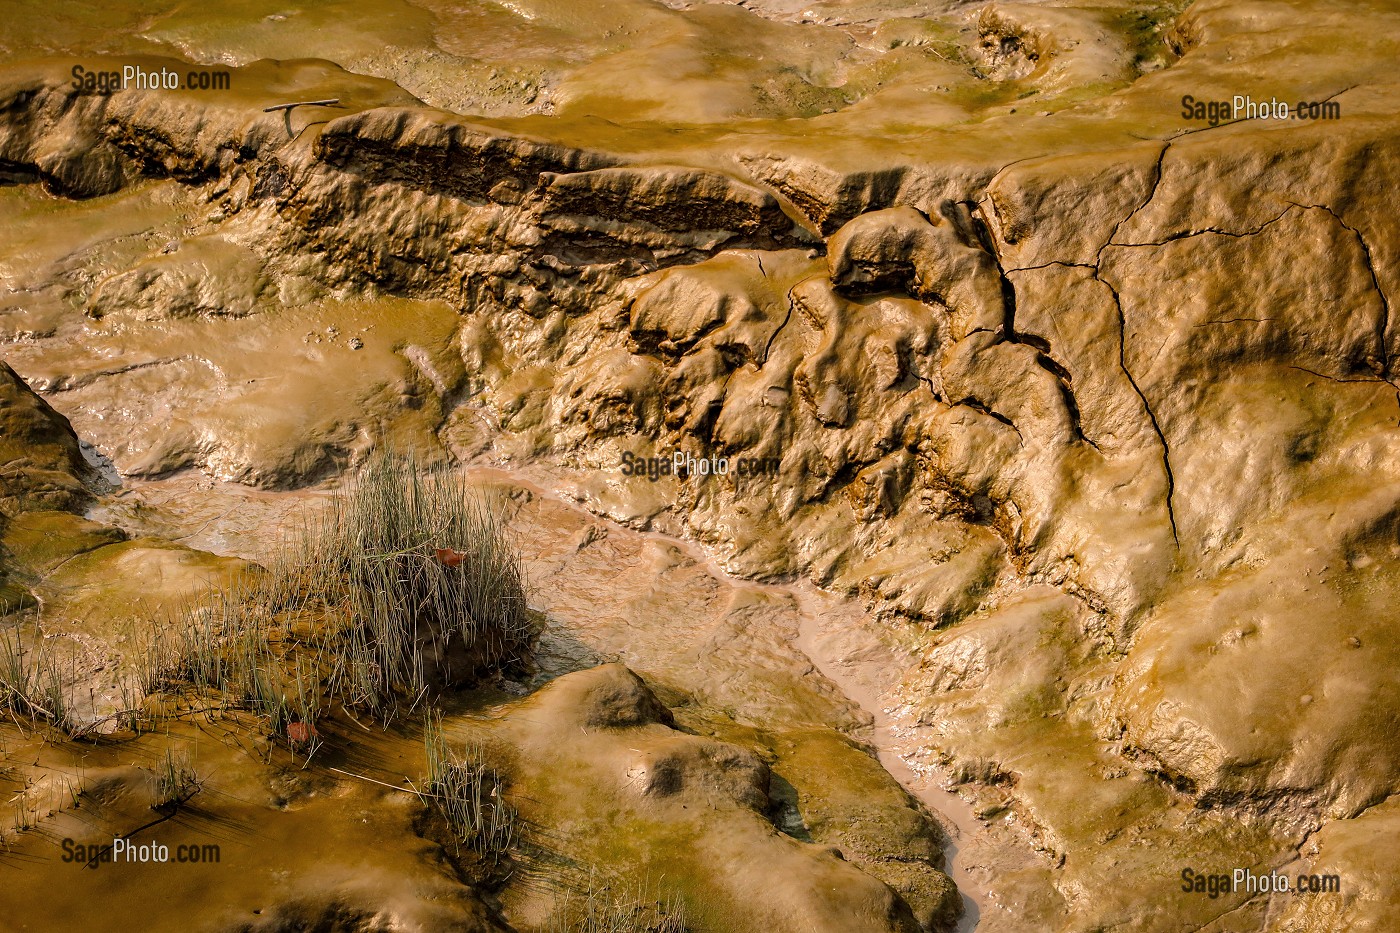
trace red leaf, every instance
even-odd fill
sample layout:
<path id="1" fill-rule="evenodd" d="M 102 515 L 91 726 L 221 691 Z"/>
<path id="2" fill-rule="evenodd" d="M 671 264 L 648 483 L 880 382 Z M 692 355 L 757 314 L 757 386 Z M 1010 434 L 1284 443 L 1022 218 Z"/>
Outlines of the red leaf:
<path id="1" fill-rule="evenodd" d="M 287 734 L 289 741 L 296 744 L 307 743 L 319 735 L 314 725 L 306 722 L 294 722 L 287 725 Z"/>
<path id="2" fill-rule="evenodd" d="M 465 553 L 459 552 L 451 548 L 436 548 L 435 553 L 437 560 L 446 567 L 456 567 L 460 565 L 466 557 Z"/>

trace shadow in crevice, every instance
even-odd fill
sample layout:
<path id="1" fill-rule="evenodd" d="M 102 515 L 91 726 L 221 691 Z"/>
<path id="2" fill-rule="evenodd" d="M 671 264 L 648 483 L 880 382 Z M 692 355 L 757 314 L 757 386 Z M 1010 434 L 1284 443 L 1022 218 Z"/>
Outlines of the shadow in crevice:
<path id="1" fill-rule="evenodd" d="M 785 834 L 797 840 L 810 843 L 814 841 L 800 812 L 798 792 L 794 786 L 779 774 L 773 772 L 770 777 L 769 794 L 770 802 L 769 813 L 775 827 Z"/>

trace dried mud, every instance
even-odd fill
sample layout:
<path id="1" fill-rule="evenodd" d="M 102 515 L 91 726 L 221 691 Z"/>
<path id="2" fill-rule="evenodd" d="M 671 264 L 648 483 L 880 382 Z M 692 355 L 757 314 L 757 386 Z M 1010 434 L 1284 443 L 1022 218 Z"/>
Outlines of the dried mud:
<path id="1" fill-rule="evenodd" d="M 680 892 L 696 929 L 1388 930 L 1400 915 L 1388 851 L 1400 757 L 1400 662 L 1394 630 L 1400 544 L 1396 294 L 1400 254 L 1395 11 L 1365 2 L 1009 3 L 566 2 L 180 5 L 156 12 L 61 2 L 15 16 L 0 38 L 0 528 L 2 625 L 58 652 L 85 736 L 75 741 L 0 724 L 0 786 L 16 809 L 0 855 L 0 899 L 27 929 L 159 929 L 537 929 L 596 873 Z M 535 836 L 509 880 L 449 854 L 402 781 L 422 772 L 422 735 L 328 720 L 325 750 L 308 766 L 239 716 L 188 717 L 167 736 L 114 733 L 142 626 L 204 587 L 240 580 L 377 447 L 468 472 L 508 506 L 545 628 L 532 667 L 446 701 L 450 735 L 486 750 Z M 170 746 L 198 747 L 206 788 L 153 832 L 163 840 L 226 839 L 227 863 L 126 873 L 57 863 L 57 840 L 109 838 L 150 818 L 148 776 Z M 1314 897 L 1181 891 L 1181 870 L 1335 873 L 1342 891 Z M 227 69 L 228 90 L 78 93 L 71 69 Z M 1336 104 L 1338 119 L 1197 121 L 1181 105 L 1234 96 Z M 739 475 L 661 474 L 675 454 L 777 466 Z M 332 98 L 338 103 L 266 113 L 273 104 Z"/>

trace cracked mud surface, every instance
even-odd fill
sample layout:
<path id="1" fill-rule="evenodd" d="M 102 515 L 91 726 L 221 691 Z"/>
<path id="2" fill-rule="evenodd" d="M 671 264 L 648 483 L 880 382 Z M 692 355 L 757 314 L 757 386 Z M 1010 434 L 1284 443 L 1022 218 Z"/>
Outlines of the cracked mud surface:
<path id="1" fill-rule="evenodd" d="M 559 847 L 531 869 L 556 880 L 602 863 L 639 878 L 677 865 L 699 929 L 950 927 L 984 930 L 1387 930 L 1400 920 L 1394 869 L 1381 854 L 1393 834 L 1400 700 L 1394 602 L 1400 583 L 1400 347 L 1390 307 L 1400 269 L 1395 11 L 1367 3 L 653 2 L 174 4 L 155 12 L 60 2 L 44 15 L 20 14 L 0 38 L 0 356 L 4 606 L 14 624 L 59 638 L 91 718 L 117 706 L 140 614 L 267 559 L 293 504 L 314 504 L 380 445 L 463 468 L 507 497 L 548 625 L 534 676 L 474 693 L 450 711 L 456 736 L 488 736 Z M 392 791 L 314 769 L 294 778 L 309 803 L 289 825 L 265 787 L 222 815 L 278 834 L 349 834 L 325 799 L 347 799 L 394 841 L 376 868 L 326 868 L 288 854 L 276 912 L 265 920 L 208 914 L 210 929 L 263 929 L 316 917 L 352 928 L 543 928 L 555 901 L 527 883 L 487 891 L 434 853 Z M 16 792 L 83 752 L 112 800 L 132 798 L 130 759 L 155 760 L 157 743 L 41 746 L 5 731 L 3 784 Z M 228 68 L 230 90 L 75 94 L 69 72 L 131 63 Z M 1313 897 L 1183 893 L 1184 869 L 1336 873 L 1342 891 Z M 1336 103 L 1341 119 L 1201 122 L 1183 117 L 1181 97 L 1227 101 L 1233 95 Z M 42 861 L 77 817 L 59 806 L 8 848 L 24 904 L 67 867 Z M 628 732 L 582 744 L 564 768 L 544 756 L 599 689 L 632 697 Z M 420 737 L 347 727 L 338 765 L 396 784 Z M 625 476 L 622 462 L 670 461 L 673 452 L 779 464 L 758 476 Z M 208 751 L 235 784 L 266 785 L 256 760 L 220 739 Z M 639 796 L 611 767 L 686 776 L 684 793 Z M 741 879 L 716 870 L 730 856 L 771 870 Z M 720 830 L 694 823 L 691 804 L 725 813 Z M 220 889 L 234 913 L 264 887 Z M 329 98 L 339 104 L 265 113 L 275 103 Z M 117 801 L 99 828 L 135 817 Z M 630 829 L 614 836 L 589 799 Z M 99 895 L 130 900 L 144 880 Z M 102 929 L 98 913 L 61 921 Z"/>

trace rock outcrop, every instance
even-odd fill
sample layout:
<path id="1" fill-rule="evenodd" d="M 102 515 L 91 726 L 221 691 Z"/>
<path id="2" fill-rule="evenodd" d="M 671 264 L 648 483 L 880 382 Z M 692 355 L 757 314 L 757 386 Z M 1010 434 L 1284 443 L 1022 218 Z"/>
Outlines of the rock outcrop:
<path id="1" fill-rule="evenodd" d="M 77 510 L 91 500 L 92 495 L 84 481 L 95 472 L 83 457 L 77 436 L 68 421 L 32 390 L 12 368 L 0 361 L 0 512 L 9 515 L 32 509 Z"/>

